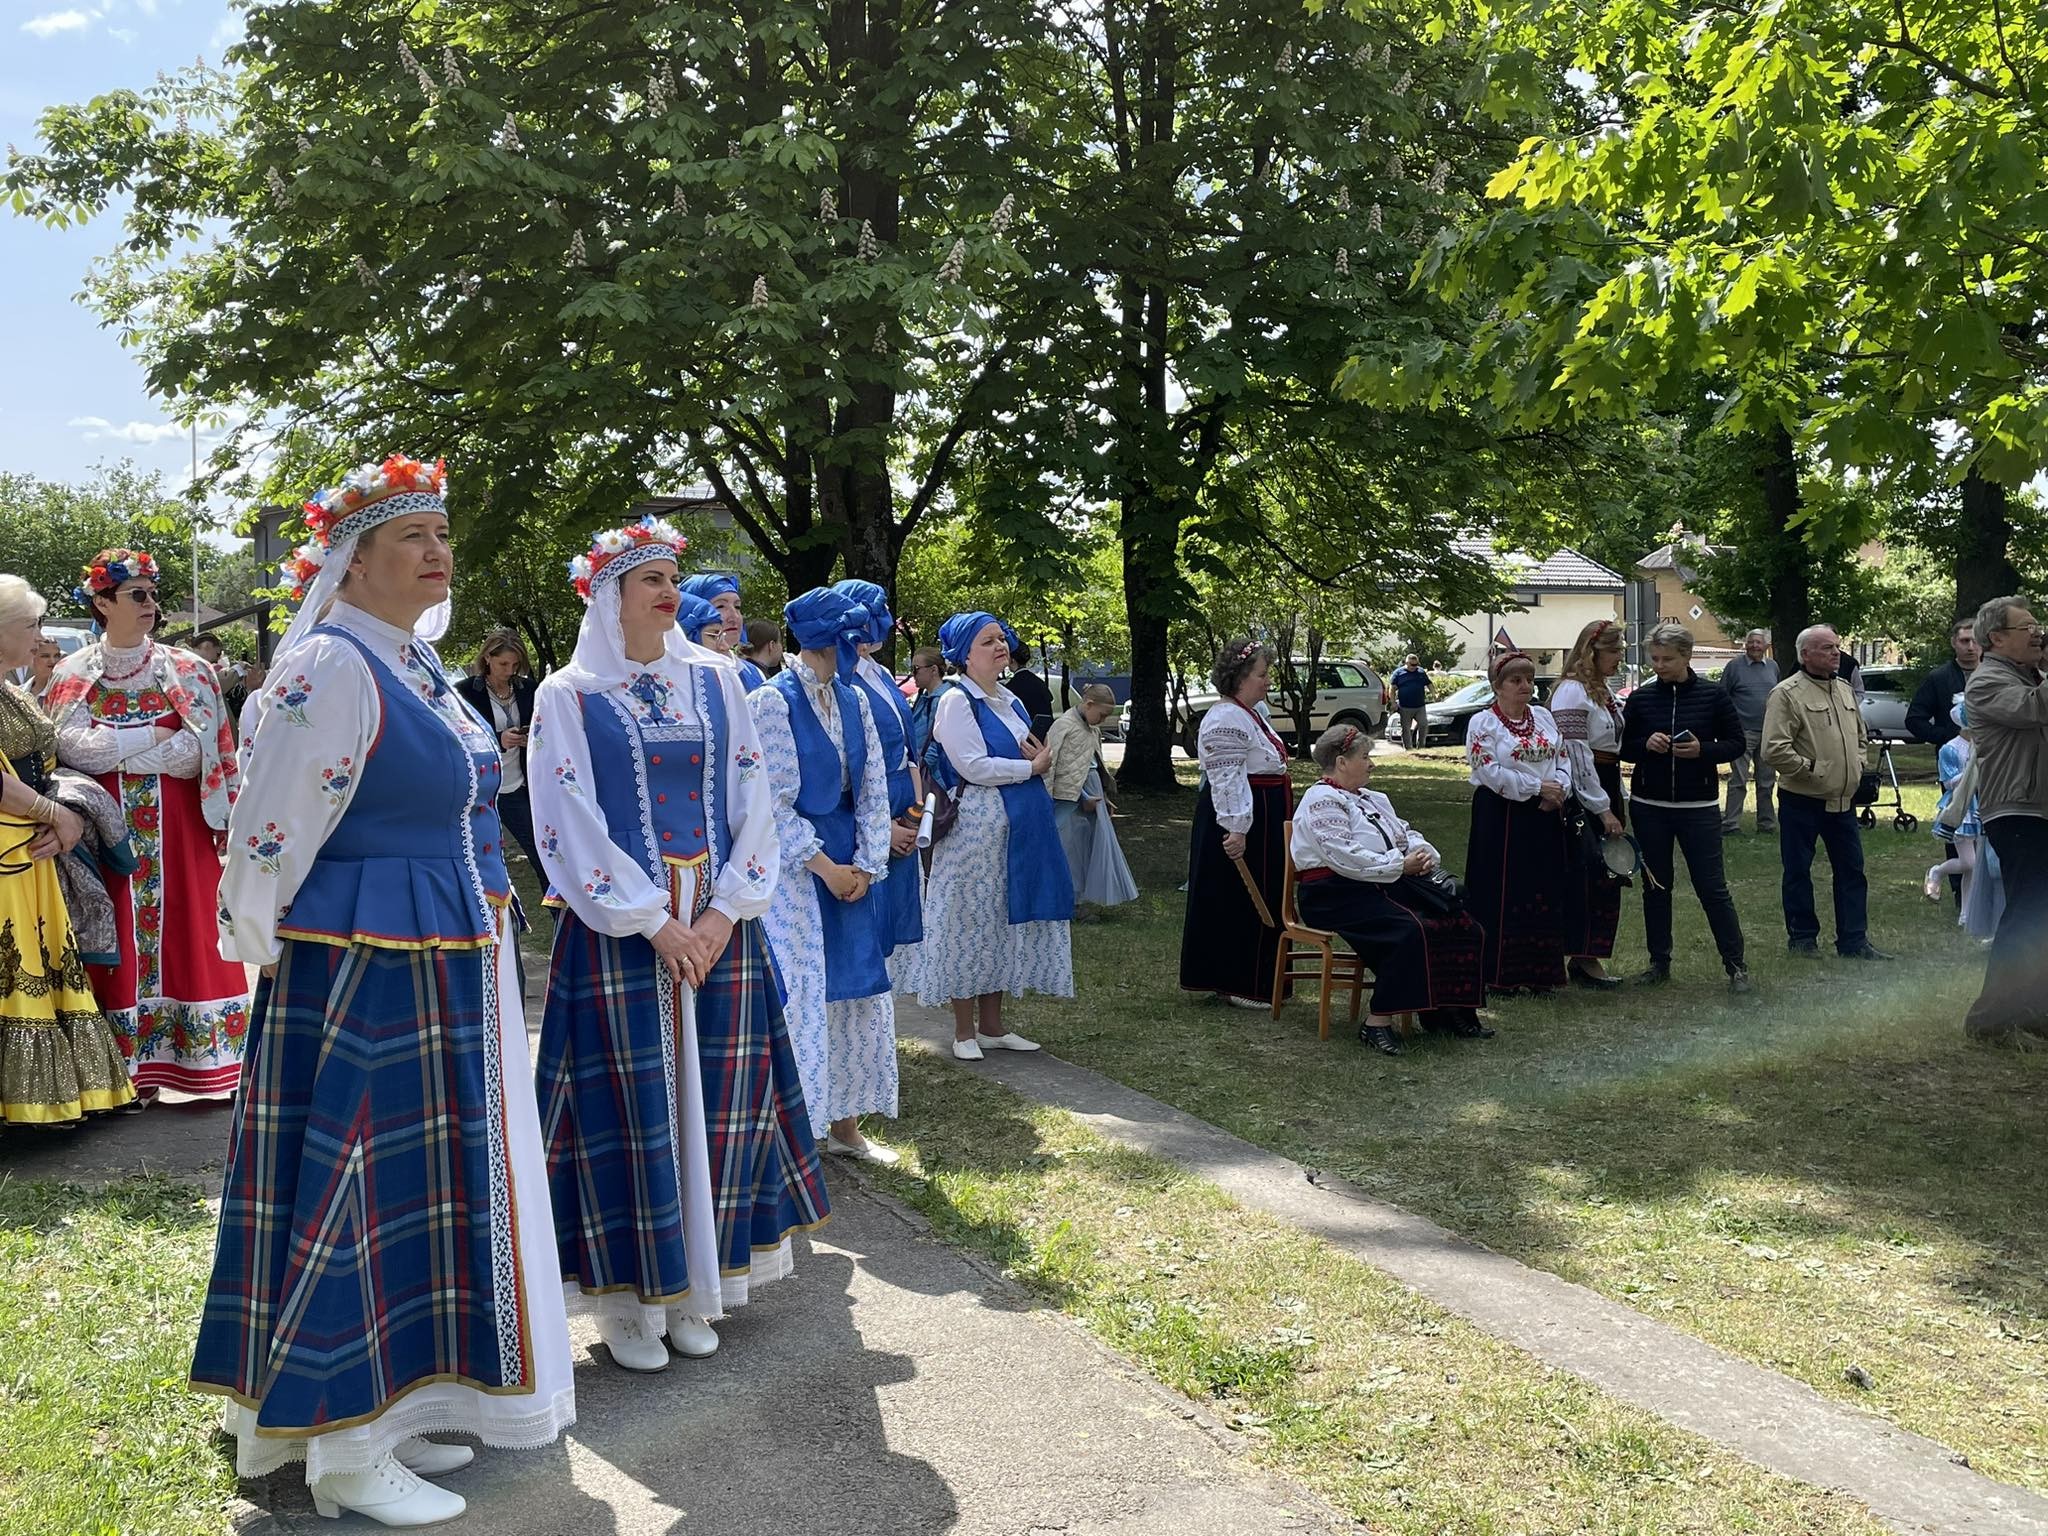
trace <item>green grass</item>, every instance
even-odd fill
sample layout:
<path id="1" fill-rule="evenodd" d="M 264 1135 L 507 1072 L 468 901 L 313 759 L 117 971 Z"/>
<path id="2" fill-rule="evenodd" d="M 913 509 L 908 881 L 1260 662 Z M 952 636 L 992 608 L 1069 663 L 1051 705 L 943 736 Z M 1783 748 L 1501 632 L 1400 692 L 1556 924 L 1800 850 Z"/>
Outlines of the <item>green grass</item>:
<path id="1" fill-rule="evenodd" d="M 1126 796 L 1118 825 L 1145 897 L 1096 924 L 1076 926 L 1077 999 L 1026 1001 L 1013 1020 L 1052 1049 L 1264 1146 L 1335 1172 L 1501 1251 L 1588 1285 L 1699 1336 L 1948 1444 L 1993 1477 L 2048 1490 L 2048 1121 L 2042 1113 L 2048 1058 L 1967 1046 L 1959 1022 L 1981 979 L 1981 950 L 1917 889 L 1936 846 L 1925 830 L 1933 791 L 1908 785 L 1923 830 L 1900 834 L 1885 821 L 1864 834 L 1874 940 L 1902 957 L 1889 966 L 1794 958 L 1785 953 L 1776 840 L 1744 835 L 1725 844 L 1757 989 L 1748 999 L 1728 994 L 1698 906 L 1679 879 L 1677 982 L 1667 989 L 1506 1000 L 1492 1013 L 1501 1037 L 1485 1044 L 1429 1040 L 1395 1062 L 1365 1053 L 1345 1034 L 1317 1041 L 1312 1002 L 1295 1001 L 1278 1021 L 1184 997 L 1176 983 L 1190 797 Z M 1382 766 L 1375 783 L 1460 867 L 1469 795 L 1454 757 L 1439 753 Z M 1639 900 L 1629 893 L 1615 968 L 1624 975 L 1644 964 Z M 1815 874 L 1828 937 L 1825 856 Z M 1844 1379 L 1852 1365 L 1871 1375 L 1869 1391 Z"/>
<path id="2" fill-rule="evenodd" d="M 216 1221 L 195 1189 L 163 1179 L 140 1179 L 100 1189 L 0 1178 L 0 1484 L 0 1536 L 183 1536 L 224 1529 L 235 1476 L 217 1443 L 218 1400 L 194 1396 L 185 1387 L 198 1306 L 210 1265 Z"/>
<path id="3" fill-rule="evenodd" d="M 918 1160 L 876 1180 L 922 1211 L 944 1239 L 986 1255 L 1156 1376 L 1250 1437 L 1256 1459 L 1307 1484 L 1372 1531 L 1390 1533 L 1781 1533 L 1811 1536 L 1877 1532 L 1882 1527 L 1855 1502 L 1772 1475 L 1537 1361 L 1430 1305 L 1390 1278 L 1282 1224 L 1237 1208 L 1212 1186 L 1092 1133 L 1067 1114 L 1040 1108 L 915 1049 L 903 1055 L 908 1116 L 897 1136 Z"/>

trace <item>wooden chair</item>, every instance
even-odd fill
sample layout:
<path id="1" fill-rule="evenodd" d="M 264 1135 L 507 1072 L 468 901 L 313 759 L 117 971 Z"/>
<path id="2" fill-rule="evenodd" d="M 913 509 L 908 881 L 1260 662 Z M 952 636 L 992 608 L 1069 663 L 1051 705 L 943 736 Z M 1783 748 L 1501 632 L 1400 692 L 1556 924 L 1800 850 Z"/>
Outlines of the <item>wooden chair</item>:
<path id="1" fill-rule="evenodd" d="M 1361 957 L 1341 945 L 1337 934 L 1302 924 L 1296 908 L 1297 873 L 1291 857 L 1291 819 L 1283 827 L 1284 880 L 1279 920 L 1281 933 L 1272 996 L 1272 1015 L 1277 1021 L 1288 981 L 1315 978 L 1319 989 L 1319 1039 L 1329 1039 L 1332 992 L 1341 987 L 1350 987 L 1349 1021 L 1356 1027 L 1361 1017 L 1370 980 Z"/>

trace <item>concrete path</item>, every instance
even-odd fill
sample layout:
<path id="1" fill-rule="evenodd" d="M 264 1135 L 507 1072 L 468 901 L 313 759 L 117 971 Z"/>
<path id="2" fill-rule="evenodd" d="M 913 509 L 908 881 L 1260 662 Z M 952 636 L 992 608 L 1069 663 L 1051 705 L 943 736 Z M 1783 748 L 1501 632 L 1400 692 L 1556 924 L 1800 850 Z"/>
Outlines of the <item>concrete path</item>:
<path id="1" fill-rule="evenodd" d="M 1414 1287 L 1418 1293 L 1494 1335 L 1629 1402 L 1722 1445 L 1758 1465 L 1855 1498 L 1898 1531 L 2048 1536 L 2048 1499 L 1993 1481 L 1969 1469 L 1947 1448 L 1866 1413 L 1827 1400 L 1804 1384 L 1736 1357 L 1594 1292 L 1471 1243 L 1443 1227 L 1242 1140 L 1085 1068 L 1052 1057 L 996 1052 L 972 1069 L 1031 1099 L 1072 1112 L 1100 1134 L 1178 1165 L 1220 1187 L 1241 1204 L 1288 1222 Z M 925 1040 L 950 1063 L 951 1017 L 899 1002 L 899 1036 Z"/>

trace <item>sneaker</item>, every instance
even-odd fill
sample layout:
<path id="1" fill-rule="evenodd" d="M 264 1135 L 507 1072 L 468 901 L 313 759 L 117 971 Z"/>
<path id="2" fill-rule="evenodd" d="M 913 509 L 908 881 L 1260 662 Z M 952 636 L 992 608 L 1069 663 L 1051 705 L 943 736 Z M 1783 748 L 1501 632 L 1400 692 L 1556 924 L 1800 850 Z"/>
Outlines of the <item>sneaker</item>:
<path id="1" fill-rule="evenodd" d="M 1819 953 L 1816 939 L 1793 939 L 1788 941 L 1788 952 L 1796 956 L 1811 957 L 1816 957 Z"/>
<path id="2" fill-rule="evenodd" d="M 1747 995 L 1753 990 L 1749 974 L 1745 968 L 1737 966 L 1728 972 L 1728 982 L 1731 992 L 1738 995 Z"/>

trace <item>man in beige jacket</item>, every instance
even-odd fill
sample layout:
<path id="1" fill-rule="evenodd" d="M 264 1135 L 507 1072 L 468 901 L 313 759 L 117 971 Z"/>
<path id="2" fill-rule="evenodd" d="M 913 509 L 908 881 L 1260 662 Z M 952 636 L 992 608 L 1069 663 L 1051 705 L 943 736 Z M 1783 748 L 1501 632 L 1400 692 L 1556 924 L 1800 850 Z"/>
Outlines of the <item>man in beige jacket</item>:
<path id="1" fill-rule="evenodd" d="M 1966 684 L 1965 701 L 1977 771 L 1977 799 L 1984 830 L 2000 864 L 2005 904 L 1989 953 L 1983 990 L 1966 1017 L 1965 1032 L 1974 1039 L 2011 1043 L 2019 1032 L 2048 1035 L 2048 931 L 2048 688 L 2042 687 L 2043 632 L 2024 598 L 1996 598 L 1980 607 L 1973 626 L 1984 656 Z"/>
<path id="2" fill-rule="evenodd" d="M 1791 952 L 1817 955 L 1820 930 L 1810 869 L 1817 841 L 1825 845 L 1832 870 L 1836 952 L 1844 959 L 1881 960 L 1893 958 L 1870 944 L 1867 934 L 1867 881 L 1853 800 L 1864 770 L 1869 740 L 1851 688 L 1837 677 L 1841 643 L 1832 627 L 1817 624 L 1801 632 L 1797 640 L 1798 669 L 1772 689 L 1766 706 L 1762 752 L 1777 774 L 1783 906 Z"/>

